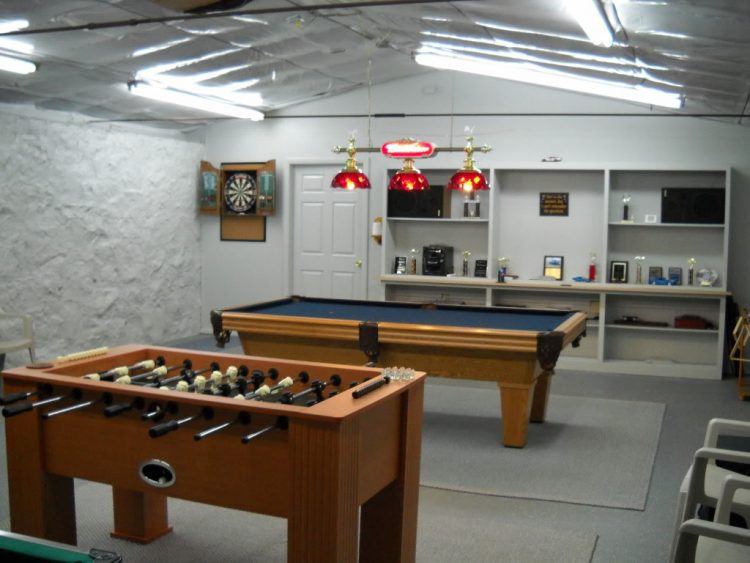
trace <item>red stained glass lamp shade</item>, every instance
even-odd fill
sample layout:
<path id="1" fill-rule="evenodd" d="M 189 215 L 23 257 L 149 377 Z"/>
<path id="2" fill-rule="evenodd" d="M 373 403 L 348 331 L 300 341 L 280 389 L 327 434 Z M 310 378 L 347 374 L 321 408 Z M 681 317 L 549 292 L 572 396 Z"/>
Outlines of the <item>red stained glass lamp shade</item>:
<path id="1" fill-rule="evenodd" d="M 331 187 L 350 190 L 359 189 L 370 189 L 371 185 L 367 176 L 362 172 L 357 169 L 352 171 L 345 168 L 337 174 L 332 180 Z"/>
<path id="2" fill-rule="evenodd" d="M 349 138 L 349 144 L 346 150 L 348 157 L 344 167 L 333 179 L 331 183 L 331 188 L 351 190 L 360 189 L 370 189 L 371 185 L 368 177 L 358 168 L 356 158 L 356 149 L 354 136 Z"/>
<path id="3" fill-rule="evenodd" d="M 405 159 L 403 168 L 394 174 L 389 183 L 388 190 L 407 191 L 420 191 L 429 189 L 429 183 L 426 177 L 417 169 L 413 165 L 413 159 Z"/>
<path id="4" fill-rule="evenodd" d="M 485 177 L 480 170 L 466 170 L 462 169 L 455 173 L 451 178 L 448 184 L 448 188 L 452 190 L 458 190 L 466 192 L 469 192 L 481 190 L 488 190 L 489 186 Z"/>

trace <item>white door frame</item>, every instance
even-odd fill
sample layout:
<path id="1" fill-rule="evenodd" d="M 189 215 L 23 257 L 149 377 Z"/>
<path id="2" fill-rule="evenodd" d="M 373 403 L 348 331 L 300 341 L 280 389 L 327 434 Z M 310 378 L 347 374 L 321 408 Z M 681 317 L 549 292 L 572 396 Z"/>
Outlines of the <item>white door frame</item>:
<path id="1" fill-rule="evenodd" d="M 294 264 L 294 235 L 293 228 L 294 224 L 295 198 L 294 171 L 298 166 L 343 166 L 341 158 L 328 158 L 298 157 L 287 159 L 284 169 L 285 179 L 282 186 L 287 188 L 282 195 L 282 201 L 285 197 L 289 200 L 281 205 L 286 205 L 283 217 L 283 233 L 286 240 L 283 250 L 286 254 L 283 264 L 286 271 L 283 274 L 285 295 L 291 295 L 293 286 Z M 365 293 L 365 300 L 369 294 L 369 213 L 370 193 L 364 200 L 360 213 L 363 225 L 367 230 L 365 242 L 365 251 L 363 270 Z M 366 166 L 362 169 L 369 174 Z"/>

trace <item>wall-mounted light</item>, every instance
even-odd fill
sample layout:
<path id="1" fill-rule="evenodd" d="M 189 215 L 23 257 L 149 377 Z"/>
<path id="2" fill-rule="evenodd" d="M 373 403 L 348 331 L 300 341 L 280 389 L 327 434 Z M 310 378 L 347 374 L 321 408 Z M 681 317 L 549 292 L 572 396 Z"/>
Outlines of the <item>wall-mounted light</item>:
<path id="1" fill-rule="evenodd" d="M 358 189 L 370 189 L 371 185 L 369 179 L 357 165 L 356 156 L 357 149 L 355 143 L 355 137 L 352 135 L 349 139 L 349 144 L 346 150 L 348 157 L 343 168 L 333 179 L 330 187 L 335 188 L 351 190 Z M 339 152 L 340 147 L 335 147 L 333 152 Z"/>

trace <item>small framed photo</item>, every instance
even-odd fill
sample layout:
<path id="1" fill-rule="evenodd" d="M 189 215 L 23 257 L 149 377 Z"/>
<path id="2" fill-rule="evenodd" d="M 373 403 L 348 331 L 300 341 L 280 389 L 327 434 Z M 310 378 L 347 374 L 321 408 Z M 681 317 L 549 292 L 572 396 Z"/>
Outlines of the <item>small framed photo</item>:
<path id="1" fill-rule="evenodd" d="M 627 283 L 628 279 L 628 261 L 614 261 L 614 260 L 610 262 L 609 281 L 611 283 Z"/>
<path id="2" fill-rule="evenodd" d="M 552 278 L 555 280 L 563 280 L 564 257 L 560 256 L 544 256 L 543 272 L 543 276 Z"/>
<path id="3" fill-rule="evenodd" d="M 668 278 L 672 285 L 682 285 L 682 267 L 668 267 Z"/>
<path id="4" fill-rule="evenodd" d="M 484 278 L 487 274 L 487 259 L 477 259 L 475 261 L 474 276 Z"/>
<path id="5" fill-rule="evenodd" d="M 407 257 L 403 256 L 395 256 L 394 273 L 396 274 L 406 274 Z"/>
<path id="6" fill-rule="evenodd" d="M 648 284 L 654 284 L 656 279 L 661 279 L 663 276 L 663 268 L 660 266 L 650 266 L 648 269 Z"/>

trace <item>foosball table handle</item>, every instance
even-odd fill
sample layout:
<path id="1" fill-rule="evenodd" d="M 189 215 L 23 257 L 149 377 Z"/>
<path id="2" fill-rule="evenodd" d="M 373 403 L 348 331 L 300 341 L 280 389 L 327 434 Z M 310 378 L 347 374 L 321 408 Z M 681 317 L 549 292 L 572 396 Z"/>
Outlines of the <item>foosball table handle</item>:
<path id="1" fill-rule="evenodd" d="M 166 422 L 159 424 L 155 425 L 149 429 L 149 437 L 155 438 L 163 436 L 179 428 L 179 425 L 176 419 L 173 419 Z"/>
<path id="2" fill-rule="evenodd" d="M 8 405 L 19 401 L 24 400 L 36 394 L 36 392 L 32 391 L 25 391 L 23 392 L 11 393 L 0 398 L 0 405 Z"/>
<path id="3" fill-rule="evenodd" d="M 2 410 L 2 416 L 8 418 L 26 412 L 33 410 L 34 406 L 33 403 L 18 403 L 8 406 L 4 407 Z"/>

